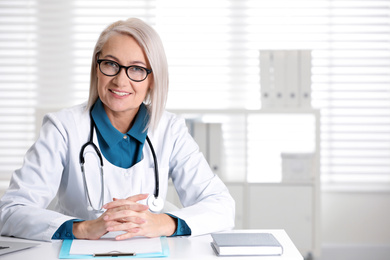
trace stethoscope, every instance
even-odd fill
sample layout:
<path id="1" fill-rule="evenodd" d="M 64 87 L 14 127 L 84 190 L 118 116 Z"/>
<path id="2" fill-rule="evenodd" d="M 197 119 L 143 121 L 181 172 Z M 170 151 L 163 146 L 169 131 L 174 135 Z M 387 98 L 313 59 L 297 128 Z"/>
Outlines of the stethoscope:
<path id="1" fill-rule="evenodd" d="M 83 175 L 84 188 L 86 195 L 88 203 L 87 211 L 93 211 L 97 213 L 103 213 L 104 211 L 102 208 L 104 204 L 104 181 L 103 160 L 102 155 L 97 146 L 93 142 L 93 130 L 95 127 L 95 123 L 93 119 L 90 110 L 90 118 L 91 122 L 90 127 L 90 133 L 89 140 L 81 148 L 79 156 L 82 175 Z M 87 146 L 92 146 L 96 153 L 99 158 L 100 164 L 99 166 L 100 170 L 101 194 L 99 205 L 98 209 L 94 208 L 92 204 L 87 183 L 84 167 L 85 161 L 84 155 L 84 151 Z M 147 205 L 149 206 L 149 210 L 156 213 L 160 212 L 164 206 L 164 202 L 159 196 L 159 176 L 157 158 L 154 149 L 150 140 L 148 136 L 146 136 L 146 139 L 151 151 L 153 158 L 154 163 L 155 183 L 155 190 L 154 195 L 150 195 L 147 199 Z"/>

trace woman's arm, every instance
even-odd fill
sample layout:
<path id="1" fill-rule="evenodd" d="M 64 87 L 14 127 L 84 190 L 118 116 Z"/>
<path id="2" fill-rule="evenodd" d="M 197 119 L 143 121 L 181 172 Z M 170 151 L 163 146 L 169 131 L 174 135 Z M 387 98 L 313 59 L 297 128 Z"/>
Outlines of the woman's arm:
<path id="1" fill-rule="evenodd" d="M 213 173 L 195 141 L 188 132 L 184 119 L 177 118 L 172 121 L 170 134 L 174 144 L 171 153 L 170 168 L 172 180 L 181 201 L 183 208 L 169 213 L 185 221 L 191 230 L 191 235 L 198 235 L 230 229 L 234 227 L 235 209 L 235 203 L 227 188 L 218 176 Z"/>
<path id="2" fill-rule="evenodd" d="M 61 181 L 62 174 L 66 160 L 67 149 L 67 139 L 61 124 L 56 124 L 51 117 L 46 116 L 38 139 L 30 149 L 26 153 L 23 166 L 14 172 L 11 179 L 9 188 L 0 201 L 0 234 L 38 240 L 50 240 L 55 231 L 66 221 L 73 218 L 59 213 L 46 209 L 56 194 Z"/>

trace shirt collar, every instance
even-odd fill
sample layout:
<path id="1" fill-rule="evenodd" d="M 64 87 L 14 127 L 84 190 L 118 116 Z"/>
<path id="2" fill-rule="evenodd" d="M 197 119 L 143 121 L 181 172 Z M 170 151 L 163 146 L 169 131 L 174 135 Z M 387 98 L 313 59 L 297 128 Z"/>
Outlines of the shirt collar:
<path id="1" fill-rule="evenodd" d="M 94 120 L 97 128 L 107 144 L 110 146 L 116 145 L 118 143 L 123 140 L 124 134 L 117 130 L 111 123 L 104 109 L 103 104 L 99 98 L 98 98 L 93 107 L 91 112 L 93 120 Z M 136 116 L 135 116 L 133 125 L 126 135 L 130 136 L 142 143 L 144 143 L 146 138 L 147 132 L 146 126 L 149 119 L 149 115 L 145 104 L 142 103 Z"/>
<path id="2" fill-rule="evenodd" d="M 136 139 L 140 142 L 143 143 L 145 142 L 148 130 L 146 127 L 149 120 L 149 114 L 146 105 L 143 103 L 141 103 L 139 110 L 134 120 L 134 123 L 130 130 L 126 133 Z"/>

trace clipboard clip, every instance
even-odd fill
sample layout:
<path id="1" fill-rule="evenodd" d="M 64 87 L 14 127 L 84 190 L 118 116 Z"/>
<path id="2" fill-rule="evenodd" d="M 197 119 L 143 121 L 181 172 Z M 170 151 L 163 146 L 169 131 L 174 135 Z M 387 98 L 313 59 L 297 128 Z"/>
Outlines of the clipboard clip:
<path id="1" fill-rule="evenodd" d="M 93 257 L 111 257 L 128 256 L 134 256 L 137 254 L 134 252 L 125 252 L 113 251 L 109 251 L 111 252 L 103 253 L 95 253 L 94 252 Z"/>

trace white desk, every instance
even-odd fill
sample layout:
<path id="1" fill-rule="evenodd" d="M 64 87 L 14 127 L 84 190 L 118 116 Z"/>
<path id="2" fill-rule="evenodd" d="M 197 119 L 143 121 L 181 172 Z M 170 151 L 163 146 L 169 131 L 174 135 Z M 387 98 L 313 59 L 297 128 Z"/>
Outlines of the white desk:
<path id="1" fill-rule="evenodd" d="M 243 232 L 268 232 L 273 234 L 283 246 L 284 252 L 282 256 L 273 256 L 269 257 L 265 256 L 225 257 L 217 257 L 209 244 L 212 240 L 211 235 L 207 235 L 195 237 L 178 237 L 168 238 L 168 240 L 170 251 L 170 255 L 167 259 L 200 259 L 204 260 L 211 259 L 246 260 L 250 259 L 273 260 L 303 260 L 303 258 L 290 239 L 284 230 L 246 230 Z M 1 260 L 21 260 L 30 259 L 51 260 L 58 259 L 58 257 L 62 241 L 54 241 L 52 243 L 48 242 L 42 242 L 38 241 L 39 245 L 33 248 L 11 253 L 1 256 Z M 5 241 L 25 241 L 27 240 L 5 237 L 0 237 L 0 240 Z M 242 231 L 244 230 L 236 230 L 233 232 Z M 155 258 L 147 258 L 150 259 L 157 259 Z"/>

